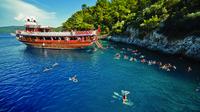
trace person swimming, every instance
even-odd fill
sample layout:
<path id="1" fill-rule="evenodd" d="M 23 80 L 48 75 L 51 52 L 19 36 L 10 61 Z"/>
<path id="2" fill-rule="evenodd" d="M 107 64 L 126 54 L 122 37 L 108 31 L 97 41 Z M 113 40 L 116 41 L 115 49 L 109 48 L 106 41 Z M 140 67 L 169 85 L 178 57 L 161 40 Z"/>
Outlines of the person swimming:
<path id="1" fill-rule="evenodd" d="M 116 53 L 115 55 L 115 59 L 120 59 L 121 56 L 120 53 Z"/>
<path id="2" fill-rule="evenodd" d="M 93 51 L 97 51 L 97 48 L 94 48 Z"/>
<path id="3" fill-rule="evenodd" d="M 46 72 L 50 70 L 49 68 L 46 68 L 42 71 L 45 72 Z"/>
<path id="4" fill-rule="evenodd" d="M 141 60 L 142 59 L 146 57 L 143 55 L 140 56 Z"/>
<path id="5" fill-rule="evenodd" d="M 127 95 L 124 94 L 122 98 L 123 103 L 125 104 L 128 99 L 127 100 Z"/>
<path id="6" fill-rule="evenodd" d="M 129 61 L 134 61 L 134 58 L 132 56 Z"/>
<path id="7" fill-rule="evenodd" d="M 141 63 L 145 63 L 146 61 L 147 60 L 143 59 L 142 58 Z"/>
<path id="8" fill-rule="evenodd" d="M 190 66 L 187 68 L 187 72 L 191 72 L 192 70 L 192 68 Z"/>
<path id="9" fill-rule="evenodd" d="M 121 90 L 122 96 L 122 100 L 123 104 L 127 104 L 126 103 L 128 100 L 127 95 L 131 92 L 127 91 Z"/>
<path id="10" fill-rule="evenodd" d="M 113 92 L 112 98 L 113 96 L 113 98 L 118 100 L 123 102 L 122 103 L 122 104 L 130 106 L 133 106 L 135 104 L 129 99 L 128 99 L 127 95 L 131 93 L 129 91 L 121 90 L 121 94 L 117 92 Z"/>
<path id="11" fill-rule="evenodd" d="M 130 58 L 126 55 L 124 55 L 124 59 L 126 59 L 126 60 Z"/>
<path id="12" fill-rule="evenodd" d="M 54 67 L 60 65 L 57 63 L 55 63 L 51 66 Z"/>
<path id="13" fill-rule="evenodd" d="M 132 53 L 137 53 L 138 52 L 137 48 L 136 50 L 132 50 Z"/>
<path id="14" fill-rule="evenodd" d="M 71 80 L 76 83 L 77 82 L 78 82 L 77 76 L 75 74 L 73 77 L 69 77 L 69 80 Z"/>
<path id="15" fill-rule="evenodd" d="M 53 68 L 47 68 L 47 67 L 42 71 L 45 72 L 46 72 L 52 69 Z"/>
<path id="16" fill-rule="evenodd" d="M 60 64 L 57 63 L 55 63 L 49 67 L 44 67 L 46 68 L 42 71 L 45 72 L 49 71 Z"/>

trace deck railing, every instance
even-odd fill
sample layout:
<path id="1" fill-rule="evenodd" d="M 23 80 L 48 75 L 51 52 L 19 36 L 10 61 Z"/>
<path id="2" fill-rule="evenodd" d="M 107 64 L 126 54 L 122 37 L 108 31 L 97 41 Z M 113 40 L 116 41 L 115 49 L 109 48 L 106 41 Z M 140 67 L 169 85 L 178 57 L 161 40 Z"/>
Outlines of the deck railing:
<path id="1" fill-rule="evenodd" d="M 23 31 L 17 30 L 16 33 L 18 34 L 32 36 L 93 36 L 97 35 L 96 32 L 97 31 L 79 31 L 65 32 L 33 32 Z"/>

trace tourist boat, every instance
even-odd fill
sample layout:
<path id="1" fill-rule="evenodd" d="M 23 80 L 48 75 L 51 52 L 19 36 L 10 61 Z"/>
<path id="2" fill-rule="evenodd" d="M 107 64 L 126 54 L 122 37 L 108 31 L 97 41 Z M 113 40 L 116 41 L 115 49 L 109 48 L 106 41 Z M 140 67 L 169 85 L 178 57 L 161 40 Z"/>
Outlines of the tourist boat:
<path id="1" fill-rule="evenodd" d="M 25 30 L 17 30 L 16 33 L 16 38 L 21 42 L 22 42 L 28 46 L 38 48 L 60 49 L 75 49 L 84 48 L 90 46 L 92 46 L 95 42 L 97 45 L 97 46 L 101 47 L 97 40 L 98 39 L 97 34 L 98 34 L 100 30 L 99 29 L 97 30 L 81 31 L 77 31 L 59 32 L 52 32 L 51 30 L 52 28 L 48 26 L 44 26 L 38 25 L 36 21 L 33 19 L 27 19 L 26 22 L 25 26 Z"/>

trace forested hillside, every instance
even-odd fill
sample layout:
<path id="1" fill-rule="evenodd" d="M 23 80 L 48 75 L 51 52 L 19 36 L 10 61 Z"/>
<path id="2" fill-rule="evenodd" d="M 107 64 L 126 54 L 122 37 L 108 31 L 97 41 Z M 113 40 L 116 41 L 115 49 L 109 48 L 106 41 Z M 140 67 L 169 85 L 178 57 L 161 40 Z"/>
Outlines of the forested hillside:
<path id="1" fill-rule="evenodd" d="M 7 26 L 3 27 L 0 27 L 0 33 L 8 34 L 9 33 L 15 33 L 16 30 L 21 30 L 25 29 L 24 26 Z"/>
<path id="2" fill-rule="evenodd" d="M 166 35 L 170 37 L 176 37 L 185 35 L 190 34 L 200 34 L 200 4 L 199 0 L 97 0 L 96 5 L 89 7 L 85 4 L 82 5 L 82 10 L 75 13 L 68 19 L 64 22 L 62 26 L 64 30 L 74 30 L 74 29 L 78 30 L 95 29 L 99 25 L 101 25 L 102 33 L 106 33 L 119 34 L 123 33 L 127 27 L 132 27 L 136 28 L 140 30 L 140 35 L 143 36 L 154 30 L 157 30 Z"/>

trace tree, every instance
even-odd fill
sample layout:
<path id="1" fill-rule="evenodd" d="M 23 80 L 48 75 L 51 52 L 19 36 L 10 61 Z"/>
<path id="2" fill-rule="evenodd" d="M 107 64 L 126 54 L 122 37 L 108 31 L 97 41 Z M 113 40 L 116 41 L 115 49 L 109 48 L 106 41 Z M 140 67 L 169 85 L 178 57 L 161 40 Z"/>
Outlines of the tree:
<path id="1" fill-rule="evenodd" d="M 148 33 L 156 29 L 164 29 L 165 31 L 175 29 L 187 29 L 187 32 L 199 28 L 200 8 L 200 4 L 199 0 L 97 0 L 95 6 L 89 7 L 85 4 L 82 5 L 82 10 L 76 12 L 68 19 L 63 23 L 63 28 L 66 30 L 76 29 L 79 30 L 84 30 L 96 28 L 100 25 L 102 29 L 102 33 L 118 33 L 116 34 L 123 33 L 127 27 L 132 27 L 140 29 L 140 31 Z"/>
<path id="2" fill-rule="evenodd" d="M 82 10 L 83 10 L 87 9 L 87 5 L 86 4 L 82 4 Z"/>

